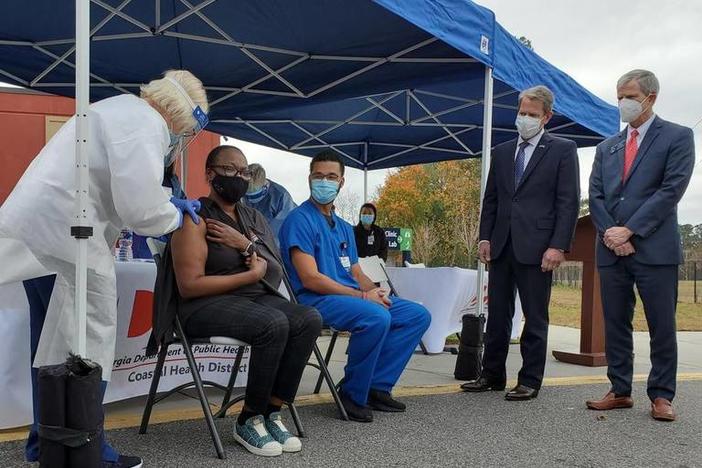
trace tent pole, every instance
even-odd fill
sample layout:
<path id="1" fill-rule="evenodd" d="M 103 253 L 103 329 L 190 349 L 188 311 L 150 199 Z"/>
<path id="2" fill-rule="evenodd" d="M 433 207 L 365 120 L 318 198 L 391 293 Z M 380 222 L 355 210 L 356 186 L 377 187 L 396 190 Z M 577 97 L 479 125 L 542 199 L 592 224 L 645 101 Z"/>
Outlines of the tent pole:
<path id="1" fill-rule="evenodd" d="M 89 175 L 89 155 L 88 151 L 89 125 L 88 111 L 90 86 L 90 0 L 76 0 L 75 4 L 76 12 L 76 76 L 75 86 L 76 108 L 76 172 L 77 188 L 76 211 L 71 230 L 71 235 L 76 238 L 76 279 L 75 300 L 77 324 L 76 337 L 74 342 L 75 350 L 82 358 L 87 358 L 86 336 L 87 310 L 87 272 L 88 240 L 92 235 L 92 227 L 87 215 L 88 205 Z"/>
<path id="2" fill-rule="evenodd" d="M 366 141 L 363 146 L 364 150 L 364 183 L 363 202 L 366 203 L 368 202 L 368 169 L 367 165 L 368 161 L 368 144 Z"/>
<path id="3" fill-rule="evenodd" d="M 363 200 L 364 198 L 364 203 L 368 202 L 368 170 L 366 166 L 364 169 L 364 193 Z"/>
<path id="4" fill-rule="evenodd" d="M 480 199 L 480 208 L 482 212 L 482 206 L 490 164 L 491 150 L 492 119 L 493 103 L 493 83 L 492 68 L 486 66 L 485 69 L 483 106 L 484 110 L 482 151 L 481 164 Z M 484 285 L 485 266 L 482 262 L 478 261 L 476 296 L 477 302 L 477 314 L 480 315 L 484 313 L 483 289 Z"/>

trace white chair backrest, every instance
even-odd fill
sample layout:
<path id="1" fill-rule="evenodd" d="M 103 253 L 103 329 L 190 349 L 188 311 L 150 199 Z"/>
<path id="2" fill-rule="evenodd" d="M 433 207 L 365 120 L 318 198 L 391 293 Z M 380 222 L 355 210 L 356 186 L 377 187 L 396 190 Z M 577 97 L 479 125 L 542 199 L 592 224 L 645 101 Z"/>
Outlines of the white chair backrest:
<path id="1" fill-rule="evenodd" d="M 290 294 L 286 286 L 285 281 L 281 281 L 280 286 L 279 284 L 278 292 L 280 292 L 286 299 L 290 300 Z"/>
<path id="2" fill-rule="evenodd" d="M 409 268 L 426 268 L 426 265 L 423 263 L 418 263 L 414 264 L 407 261 L 405 261 L 405 266 Z"/>
<path id="3" fill-rule="evenodd" d="M 359 265 L 364 274 L 373 282 L 378 283 L 387 282 L 388 278 L 384 269 L 382 261 L 377 255 L 369 257 L 359 257 Z"/>
<path id="4" fill-rule="evenodd" d="M 147 246 L 153 258 L 157 256 L 160 258 L 162 257 L 166 247 L 166 243 L 157 239 L 148 237 L 146 241 Z"/>

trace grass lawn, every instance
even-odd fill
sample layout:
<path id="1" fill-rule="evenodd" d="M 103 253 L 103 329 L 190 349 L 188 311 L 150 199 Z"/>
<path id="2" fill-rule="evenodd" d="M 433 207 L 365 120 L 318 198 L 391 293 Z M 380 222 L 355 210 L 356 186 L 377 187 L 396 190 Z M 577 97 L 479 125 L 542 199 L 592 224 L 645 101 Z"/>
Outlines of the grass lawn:
<path id="1" fill-rule="evenodd" d="M 550 324 L 576 328 L 580 328 L 580 314 L 581 290 L 564 286 L 553 286 L 550 310 Z M 691 281 L 680 281 L 679 300 L 677 311 L 677 331 L 702 331 L 702 303 L 693 304 L 693 285 Z M 637 304 L 634 317 L 634 330 L 643 332 L 648 330 L 640 299 L 637 295 Z M 702 301 L 702 284 L 698 281 L 698 301 Z"/>

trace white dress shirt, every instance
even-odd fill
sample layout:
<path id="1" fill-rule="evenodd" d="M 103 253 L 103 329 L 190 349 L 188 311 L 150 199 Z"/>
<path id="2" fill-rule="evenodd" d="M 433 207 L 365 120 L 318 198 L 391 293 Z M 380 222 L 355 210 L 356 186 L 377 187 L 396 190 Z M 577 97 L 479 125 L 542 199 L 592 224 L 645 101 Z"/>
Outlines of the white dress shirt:
<path id="1" fill-rule="evenodd" d="M 545 131 L 543 127 L 535 136 L 534 136 L 528 140 L 525 140 L 520 136 L 518 137 L 517 146 L 515 152 L 515 161 L 517 155 L 519 151 L 519 146 L 525 141 L 529 143 L 524 150 L 525 155 L 524 164 L 524 168 L 525 170 L 539 142 Z"/>
<path id="2" fill-rule="evenodd" d="M 636 129 L 638 131 L 637 142 L 637 148 L 640 148 L 646 133 L 647 132 L 656 116 L 655 114 L 652 114 L 651 117 L 637 128 Z M 631 136 L 631 133 L 634 129 L 629 123 L 627 126 L 627 137 L 626 141 L 628 142 Z"/>

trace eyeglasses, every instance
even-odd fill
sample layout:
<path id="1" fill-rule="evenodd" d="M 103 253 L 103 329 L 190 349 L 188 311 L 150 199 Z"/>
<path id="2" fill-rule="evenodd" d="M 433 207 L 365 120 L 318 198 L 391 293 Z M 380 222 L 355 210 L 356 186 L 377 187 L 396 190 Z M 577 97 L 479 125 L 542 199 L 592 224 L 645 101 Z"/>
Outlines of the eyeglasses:
<path id="1" fill-rule="evenodd" d="M 238 176 L 244 179 L 249 180 L 251 179 L 253 175 L 252 171 L 247 168 L 245 169 L 238 169 L 237 167 L 229 165 L 213 165 L 209 168 L 218 168 L 222 169 L 224 173 L 223 175 L 227 177 L 234 177 Z"/>
<path id="2" fill-rule="evenodd" d="M 315 172 L 310 175 L 311 179 L 317 181 L 325 180 L 325 179 L 329 181 L 336 182 L 340 181 L 341 177 L 338 175 L 334 173 L 326 174 Z"/>

